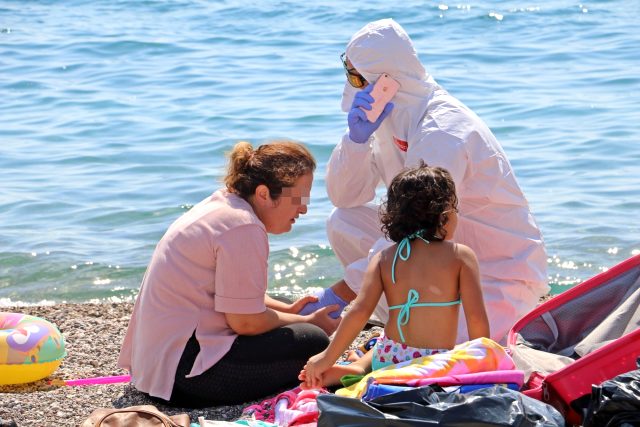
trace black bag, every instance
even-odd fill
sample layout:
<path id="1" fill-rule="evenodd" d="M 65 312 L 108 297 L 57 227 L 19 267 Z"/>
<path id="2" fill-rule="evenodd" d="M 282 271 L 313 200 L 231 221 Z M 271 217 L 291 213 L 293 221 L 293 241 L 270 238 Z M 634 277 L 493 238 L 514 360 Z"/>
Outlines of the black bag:
<path id="1" fill-rule="evenodd" d="M 474 390 L 465 394 L 438 392 L 434 386 L 424 386 L 379 397 L 367 402 L 356 399 L 327 394 L 318 395 L 317 400 L 319 411 L 318 427 L 339 426 L 343 427 L 352 426 L 373 425 L 402 427 L 409 426 L 475 426 L 565 427 L 564 419 L 556 409 L 549 405 L 504 387 L 497 386 Z"/>
<path id="2" fill-rule="evenodd" d="M 584 425 L 586 427 L 607 426 L 605 427 L 622 426 L 640 426 L 640 359 L 638 359 L 638 365 L 639 369 L 619 375 L 610 380 L 604 381 L 598 386 L 594 385 L 592 388 L 591 399 L 585 416 Z"/>

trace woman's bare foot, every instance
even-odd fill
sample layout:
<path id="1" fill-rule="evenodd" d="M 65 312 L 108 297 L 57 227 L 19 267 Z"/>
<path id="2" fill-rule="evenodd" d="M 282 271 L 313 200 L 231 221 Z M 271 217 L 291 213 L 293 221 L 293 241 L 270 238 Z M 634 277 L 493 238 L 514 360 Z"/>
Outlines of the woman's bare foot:
<path id="1" fill-rule="evenodd" d="M 345 365 L 334 364 L 331 368 L 324 372 L 322 376 L 321 387 L 333 386 L 341 384 L 340 379 L 346 375 L 366 375 L 367 371 L 364 367 L 357 363 L 353 363 Z M 306 374 L 304 370 L 299 373 L 298 379 L 303 382 L 300 385 L 301 389 L 308 389 L 306 385 Z"/>

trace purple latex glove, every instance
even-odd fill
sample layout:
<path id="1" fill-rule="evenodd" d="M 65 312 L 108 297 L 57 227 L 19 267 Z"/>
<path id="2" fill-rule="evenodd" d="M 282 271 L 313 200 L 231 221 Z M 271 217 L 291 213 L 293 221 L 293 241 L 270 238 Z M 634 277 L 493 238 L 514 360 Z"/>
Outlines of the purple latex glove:
<path id="1" fill-rule="evenodd" d="M 338 318 L 348 303 L 341 298 L 330 288 L 322 289 L 315 293 L 315 296 L 318 297 L 318 301 L 316 302 L 306 304 L 300 311 L 298 314 L 303 315 L 310 314 L 324 307 L 331 305 L 338 305 L 339 309 L 332 312 L 328 315 L 334 319 Z"/>
<path id="2" fill-rule="evenodd" d="M 372 84 L 369 85 L 355 95 L 352 105 L 347 118 L 349 130 L 349 138 L 353 141 L 360 144 L 367 142 L 370 137 L 378 128 L 382 122 L 391 112 L 394 106 L 392 102 L 387 103 L 378 119 L 373 123 L 369 121 L 363 109 L 371 110 L 371 104 L 374 100 L 370 93 L 373 88 Z"/>

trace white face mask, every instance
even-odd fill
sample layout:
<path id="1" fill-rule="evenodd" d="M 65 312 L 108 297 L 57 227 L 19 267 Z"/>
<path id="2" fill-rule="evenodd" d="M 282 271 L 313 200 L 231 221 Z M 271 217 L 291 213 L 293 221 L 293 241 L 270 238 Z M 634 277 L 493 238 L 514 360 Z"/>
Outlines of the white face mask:
<path id="1" fill-rule="evenodd" d="M 350 111 L 354 98 L 356 94 L 360 89 L 355 88 L 347 81 L 344 88 L 342 97 L 341 106 L 341 110 L 348 113 Z"/>

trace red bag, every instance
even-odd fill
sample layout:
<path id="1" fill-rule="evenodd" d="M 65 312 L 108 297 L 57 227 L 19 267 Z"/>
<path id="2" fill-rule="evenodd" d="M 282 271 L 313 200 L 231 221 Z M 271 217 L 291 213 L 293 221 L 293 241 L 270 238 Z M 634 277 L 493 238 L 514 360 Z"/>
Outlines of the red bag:
<path id="1" fill-rule="evenodd" d="M 523 370 L 529 376 L 522 393 L 555 406 L 563 415 L 569 423 L 582 424 L 582 412 L 578 409 L 576 400 L 591 393 L 591 386 L 612 378 L 620 374 L 636 369 L 636 360 L 640 354 L 640 255 L 629 259 L 541 304 L 514 325 L 508 334 L 508 345 L 518 368 Z"/>

